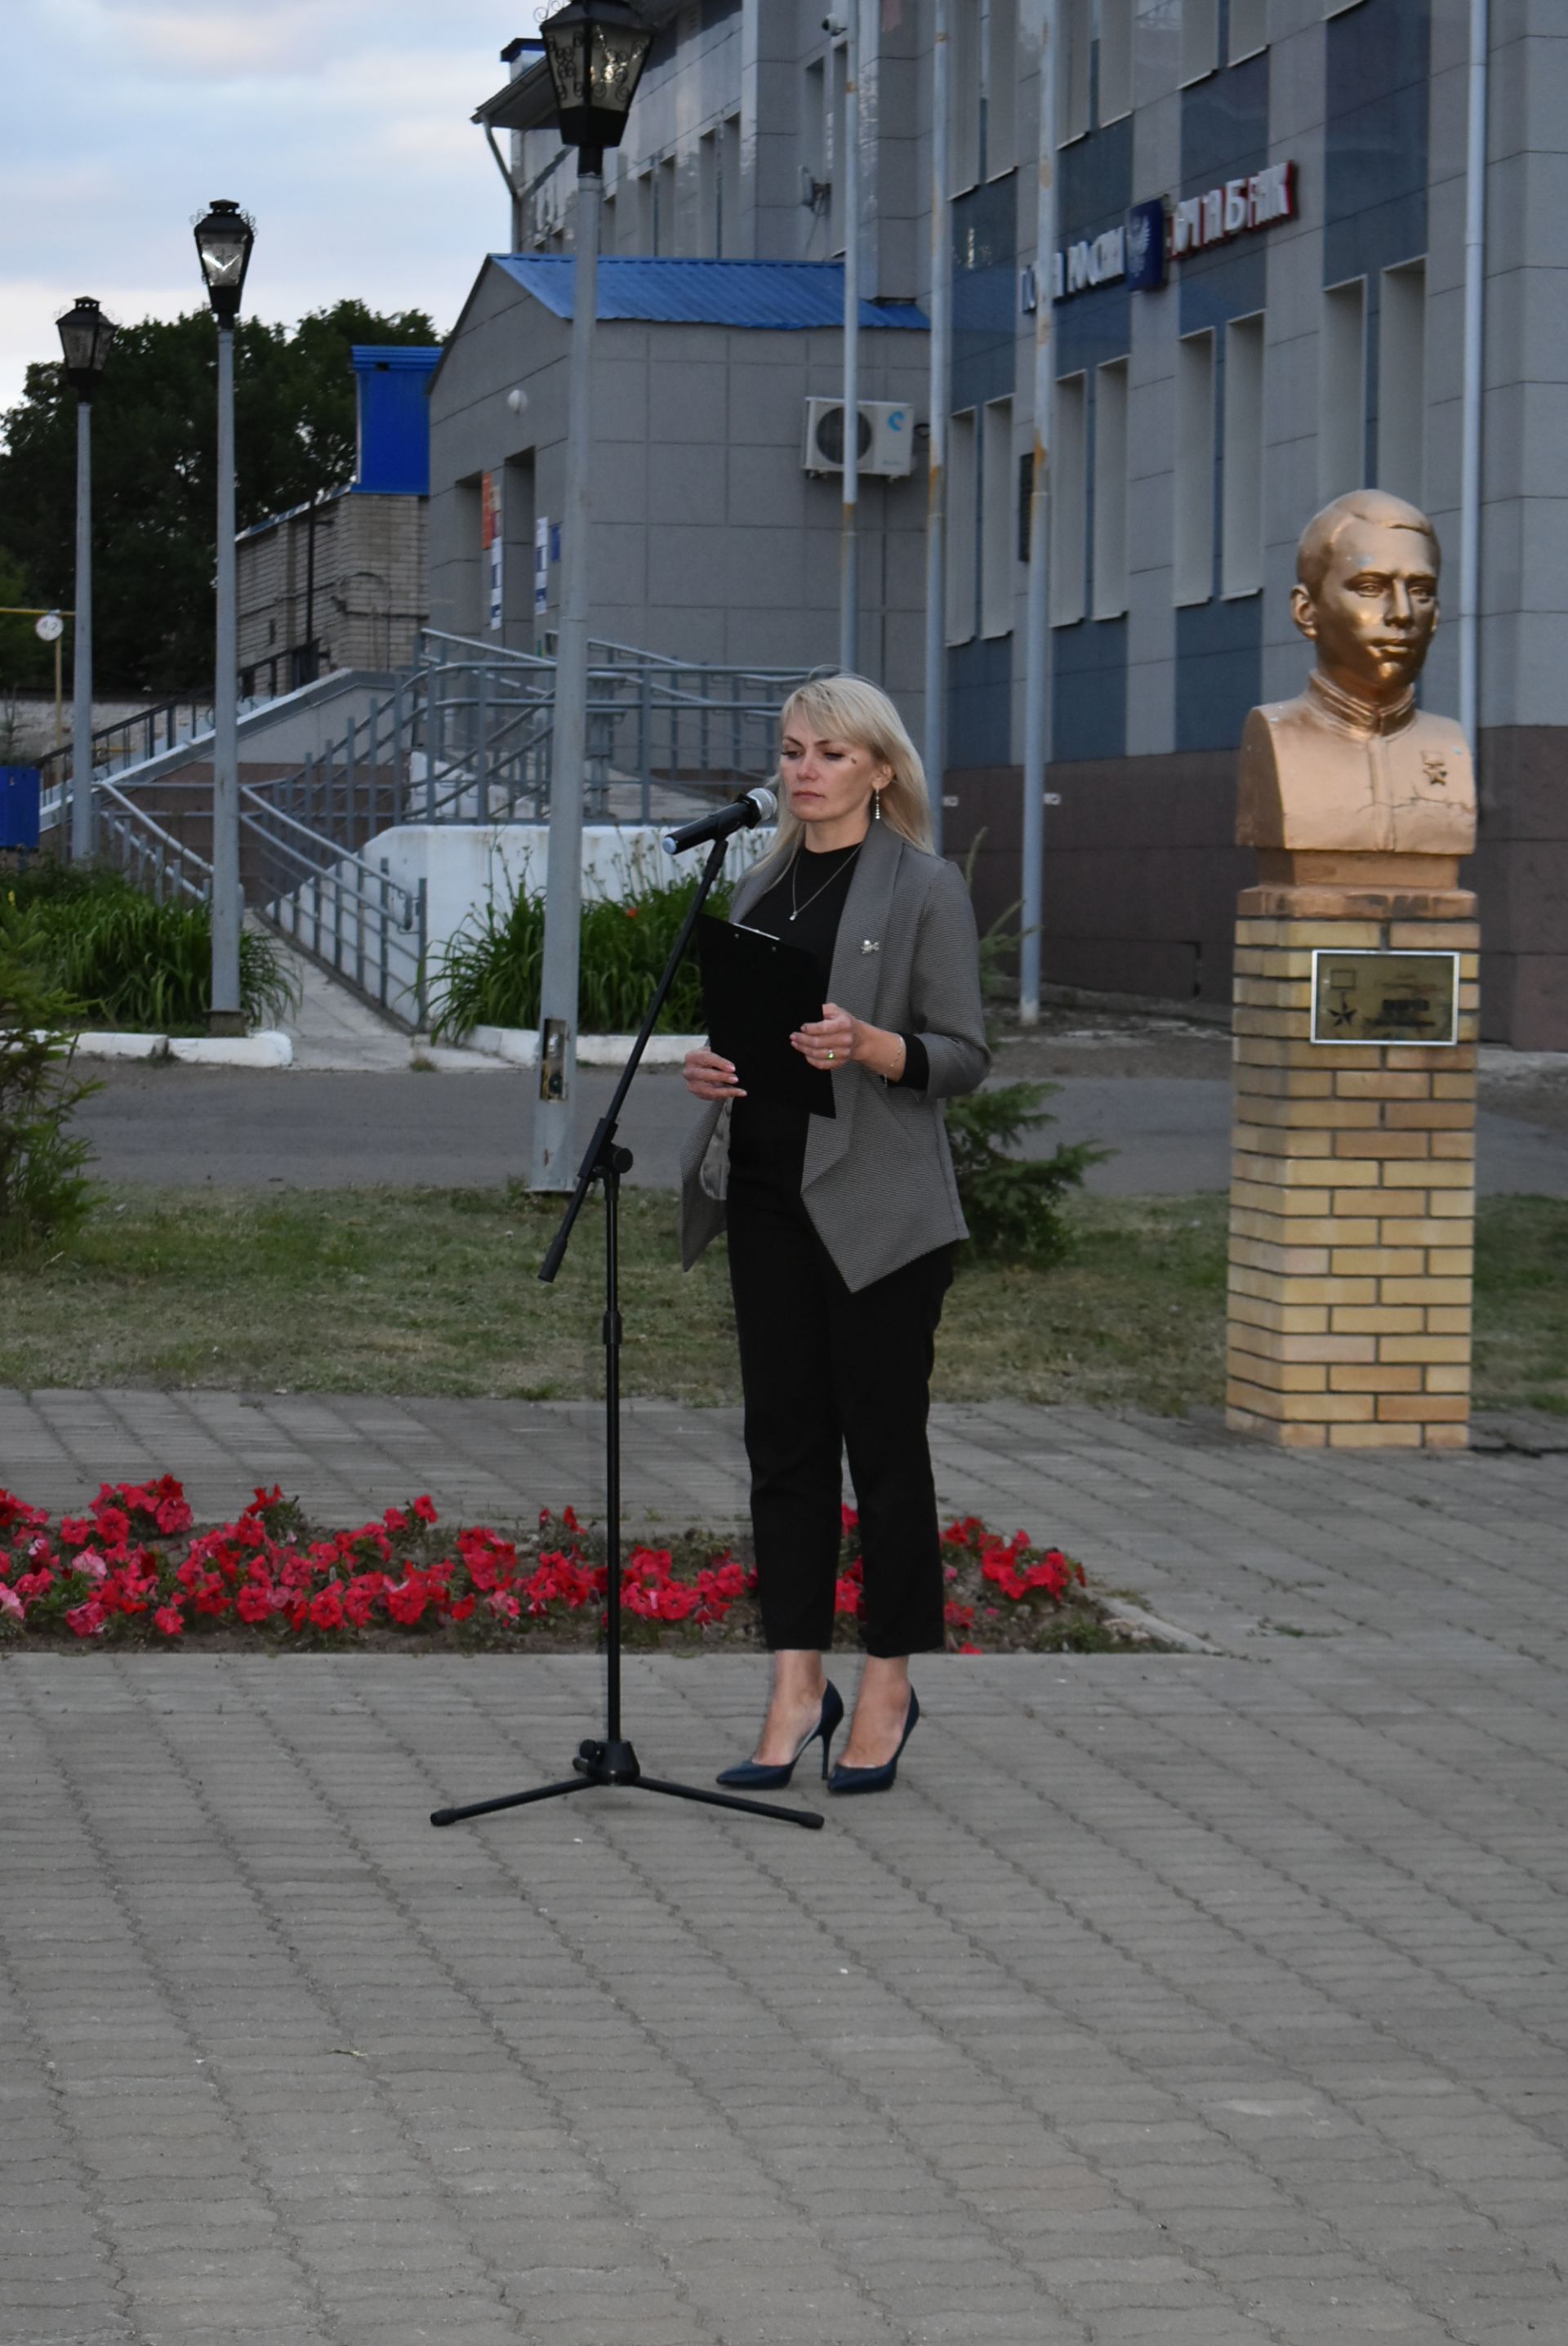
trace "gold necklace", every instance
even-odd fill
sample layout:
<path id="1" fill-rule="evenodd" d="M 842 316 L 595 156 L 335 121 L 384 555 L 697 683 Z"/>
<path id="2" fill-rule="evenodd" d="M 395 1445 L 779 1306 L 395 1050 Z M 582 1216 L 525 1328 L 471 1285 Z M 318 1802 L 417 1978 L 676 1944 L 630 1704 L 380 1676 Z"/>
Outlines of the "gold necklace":
<path id="1" fill-rule="evenodd" d="M 791 903 L 789 919 L 792 923 L 837 881 L 841 873 L 851 869 L 864 843 L 863 839 L 856 847 L 852 854 L 830 874 L 827 879 L 802 905 L 796 903 L 796 874 L 802 851 L 799 846 L 789 870 Z"/>

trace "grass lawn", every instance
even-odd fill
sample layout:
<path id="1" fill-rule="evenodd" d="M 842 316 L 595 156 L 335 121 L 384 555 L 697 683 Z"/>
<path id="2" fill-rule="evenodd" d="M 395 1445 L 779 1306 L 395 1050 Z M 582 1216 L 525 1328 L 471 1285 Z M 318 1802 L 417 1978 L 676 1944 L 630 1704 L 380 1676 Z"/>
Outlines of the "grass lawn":
<path id="1" fill-rule="evenodd" d="M 558 1209 L 506 1190 L 361 1190 L 276 1194 L 113 1190 L 78 1240 L 39 1265 L 0 1268 L 0 1381 L 25 1387 L 213 1386 L 235 1389 L 571 1397 L 598 1391 L 602 1217 L 590 1208 L 562 1277 L 547 1289 L 535 1276 Z M 1050 1273 L 972 1265 L 960 1271 L 945 1311 L 934 1390 L 945 1401 L 1004 1398 L 1174 1413 L 1222 1399 L 1226 1199 L 1208 1194 L 1183 1198 L 1078 1200 L 1071 1209 L 1077 1242 L 1069 1264 Z M 1568 1201 L 1504 1198 L 1481 1203 L 1477 1255 L 1477 1406 L 1568 1410 Z M 631 1191 L 623 1208 L 626 1391 L 700 1404 L 739 1399 L 723 1251 L 684 1278 L 677 1261 L 673 1198 Z"/>

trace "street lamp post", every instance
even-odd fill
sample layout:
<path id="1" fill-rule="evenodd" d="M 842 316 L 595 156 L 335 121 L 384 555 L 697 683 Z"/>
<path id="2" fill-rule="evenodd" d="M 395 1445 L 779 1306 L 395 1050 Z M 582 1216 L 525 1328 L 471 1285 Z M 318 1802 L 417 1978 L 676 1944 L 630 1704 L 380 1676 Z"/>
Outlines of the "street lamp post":
<path id="1" fill-rule="evenodd" d="M 653 34 L 626 0 L 571 0 L 540 26 L 556 99 L 561 138 L 579 150 L 562 563 L 562 603 L 557 638 L 539 1057 L 539 1098 L 534 1123 L 530 1180 L 535 1190 L 569 1190 L 575 1179 L 575 1072 L 587 678 L 592 363 L 605 149 L 619 146 Z"/>
<path id="2" fill-rule="evenodd" d="M 1039 57 L 1039 116 L 1035 257 L 1035 342 L 1033 381 L 1033 445 L 1029 515 L 1029 560 L 1026 613 L 1026 705 L 1023 766 L 1020 1024 L 1030 1028 L 1039 1023 L 1044 844 L 1044 784 L 1050 759 L 1052 658 L 1048 586 L 1052 517 L 1050 466 L 1055 356 L 1054 335 L 1054 269 L 1056 232 L 1056 98 L 1058 8 L 1049 0 L 1042 19 Z"/>
<path id="3" fill-rule="evenodd" d="M 73 645 L 73 716 L 70 852 L 74 862 L 90 861 L 94 846 L 92 718 L 91 536 L 91 403 L 116 329 L 94 298 L 84 296 L 57 320 L 66 377 L 77 400 L 75 627 Z"/>
<path id="4" fill-rule="evenodd" d="M 843 429 L 840 563 L 840 668 L 851 674 L 859 668 L 860 546 L 859 527 L 860 467 L 860 0 L 849 0 L 844 21 L 846 49 L 843 121 L 835 127 L 841 152 L 834 160 L 841 178 L 845 239 L 841 415 Z"/>
<path id="5" fill-rule="evenodd" d="M 204 282 L 218 327 L 216 622 L 214 691 L 210 1027 L 215 1035 L 242 1032 L 239 983 L 240 891 L 239 840 L 237 592 L 236 582 L 233 341 L 235 326 L 254 236 L 253 223 L 231 199 L 216 199 L 193 229 Z"/>

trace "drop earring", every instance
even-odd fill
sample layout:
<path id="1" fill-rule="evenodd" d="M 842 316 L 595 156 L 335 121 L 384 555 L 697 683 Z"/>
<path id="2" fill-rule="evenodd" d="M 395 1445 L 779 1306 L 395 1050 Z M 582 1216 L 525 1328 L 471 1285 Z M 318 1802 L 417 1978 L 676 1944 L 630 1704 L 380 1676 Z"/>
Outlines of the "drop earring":
<path id="1" fill-rule="evenodd" d="M 873 793 L 874 808 L 874 821 L 881 822 L 881 790 L 877 789 Z"/>

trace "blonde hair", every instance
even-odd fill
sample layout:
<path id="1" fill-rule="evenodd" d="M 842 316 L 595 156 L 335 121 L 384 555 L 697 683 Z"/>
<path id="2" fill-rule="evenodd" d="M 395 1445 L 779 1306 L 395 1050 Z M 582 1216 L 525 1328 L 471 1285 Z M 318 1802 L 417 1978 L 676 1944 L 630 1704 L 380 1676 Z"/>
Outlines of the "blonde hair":
<path id="1" fill-rule="evenodd" d="M 921 760 L 891 699 L 877 686 L 857 674 L 839 672 L 809 679 L 789 696 L 780 713 L 780 736 L 797 721 L 809 725 L 819 736 L 842 740 L 865 750 L 890 771 L 891 780 L 881 789 L 881 819 L 916 847 L 930 852 L 932 846 L 929 794 Z M 791 852 L 799 841 L 803 825 L 789 811 L 781 782 L 777 778 L 779 805 L 775 842 L 763 861 L 769 862 Z"/>

